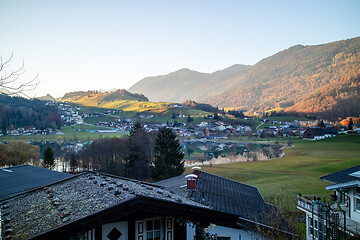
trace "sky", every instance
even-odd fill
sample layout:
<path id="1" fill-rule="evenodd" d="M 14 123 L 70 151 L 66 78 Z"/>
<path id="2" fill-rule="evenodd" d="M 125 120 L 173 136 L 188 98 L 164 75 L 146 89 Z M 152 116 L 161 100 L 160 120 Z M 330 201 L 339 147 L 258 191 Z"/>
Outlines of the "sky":
<path id="1" fill-rule="evenodd" d="M 60 1 L 48 0 L 0 0 L 0 55 L 4 61 L 14 54 L 7 71 L 16 70 L 24 60 L 26 72 L 21 76 L 22 80 L 31 79 L 38 74 L 39 84 L 35 90 L 26 94 L 32 97 L 39 97 L 49 93 L 55 97 L 62 97 L 66 92 L 94 90 L 127 89 L 144 77 L 163 75 L 185 68 L 201 72 L 211 73 L 238 64 L 253 65 L 262 59 L 295 45 L 316 45 L 360 36 L 360 0 L 283 0 L 233 0 L 133 0 L 129 1 L 117 0 L 64 0 Z"/>

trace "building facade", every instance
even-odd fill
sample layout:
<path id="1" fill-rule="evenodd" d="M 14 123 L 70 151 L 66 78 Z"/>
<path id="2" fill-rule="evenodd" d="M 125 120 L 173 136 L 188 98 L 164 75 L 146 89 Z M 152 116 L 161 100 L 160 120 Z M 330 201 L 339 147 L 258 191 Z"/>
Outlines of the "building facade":
<path id="1" fill-rule="evenodd" d="M 360 165 L 337 172 L 321 177 L 321 179 L 332 184 L 324 188 L 332 191 L 331 200 L 330 202 L 323 202 L 320 198 L 307 196 L 298 196 L 297 208 L 305 212 L 306 214 L 306 233 L 307 239 L 313 239 L 318 240 L 327 239 L 331 239 L 335 240 L 340 239 L 345 239 L 346 236 L 350 236 L 354 239 L 360 239 L 360 179 Z"/>

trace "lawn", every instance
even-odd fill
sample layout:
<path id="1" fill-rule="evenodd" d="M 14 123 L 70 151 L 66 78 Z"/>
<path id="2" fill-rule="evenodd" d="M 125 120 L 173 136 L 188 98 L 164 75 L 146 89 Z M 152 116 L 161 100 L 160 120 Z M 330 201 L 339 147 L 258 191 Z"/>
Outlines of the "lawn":
<path id="1" fill-rule="evenodd" d="M 325 186 L 331 184 L 320 180 L 320 177 L 330 173 L 338 171 L 360 164 L 360 135 L 345 135 L 319 141 L 297 141 L 294 143 L 295 147 L 283 149 L 286 155 L 282 158 L 265 161 L 249 162 L 215 165 L 211 167 L 202 167 L 202 170 L 247 184 L 257 187 L 266 201 L 277 205 L 284 210 L 288 210 L 295 209 L 295 198 L 297 193 L 308 194 L 315 194 L 321 197 L 327 196 L 332 193 L 325 190 Z"/>
<path id="2" fill-rule="evenodd" d="M 65 134 L 61 135 L 53 134 L 43 135 L 39 135 L 17 136 L 1 136 L 0 141 L 4 142 L 13 141 L 37 142 L 42 142 L 47 141 L 45 142 L 62 141 L 68 142 L 79 141 L 92 141 L 101 138 L 122 137 L 128 133 L 110 133 L 92 132 L 86 130 L 108 130 L 108 128 L 94 126 L 78 125 L 72 126 L 65 126 L 60 129 Z"/>

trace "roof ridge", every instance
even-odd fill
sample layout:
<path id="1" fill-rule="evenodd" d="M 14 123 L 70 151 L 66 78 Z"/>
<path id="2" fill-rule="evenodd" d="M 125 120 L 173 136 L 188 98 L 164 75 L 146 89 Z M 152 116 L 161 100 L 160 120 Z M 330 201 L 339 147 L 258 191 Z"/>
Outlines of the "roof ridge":
<path id="1" fill-rule="evenodd" d="M 107 176 L 124 180 L 129 181 L 136 183 L 138 183 L 155 187 L 163 189 L 165 187 L 152 183 L 151 183 L 144 181 L 133 179 L 121 176 L 119 176 L 107 173 L 100 172 L 88 170 L 89 171 L 83 172 L 86 173 L 92 173 L 94 174 L 99 173 L 99 174 Z"/>
<path id="2" fill-rule="evenodd" d="M 339 173 L 345 171 L 350 171 L 351 169 L 358 168 L 360 167 L 360 165 L 357 165 L 355 166 L 341 170 L 336 172 L 330 173 L 326 175 L 320 177 L 320 179 L 326 178 L 328 176 Z"/>
<path id="3" fill-rule="evenodd" d="M 36 166 L 28 164 L 20 164 L 22 165 L 18 165 L 6 167 L 0 168 L 0 170 L 3 169 L 7 169 L 20 167 L 29 166 L 36 167 Z"/>

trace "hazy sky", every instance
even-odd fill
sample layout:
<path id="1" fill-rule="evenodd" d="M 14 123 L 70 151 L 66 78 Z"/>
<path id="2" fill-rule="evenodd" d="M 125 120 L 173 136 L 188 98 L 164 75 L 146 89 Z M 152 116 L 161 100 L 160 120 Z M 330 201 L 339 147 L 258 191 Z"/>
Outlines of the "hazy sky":
<path id="1" fill-rule="evenodd" d="M 36 1 L 0 0 L 0 54 L 5 60 L 14 52 L 12 65 L 15 69 L 24 59 L 27 72 L 23 77 L 30 78 L 38 73 L 40 82 L 35 94 L 41 96 L 47 93 L 57 97 L 74 90 L 87 90 L 121 88 L 128 88 L 144 77 L 162 75 L 184 68 L 210 73 L 237 64 L 253 65 L 264 58 L 297 44 L 314 45 L 360 36 L 360 0 L 320 0 L 298 1 L 286 0 L 282 1 L 272 0 L 257 1 L 253 0 L 242 1 L 218 0 L 166 0 L 162 1 L 152 0 L 134 1 L 88 0 Z"/>

